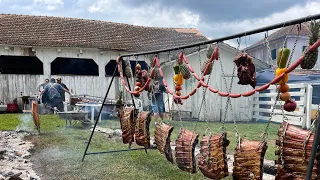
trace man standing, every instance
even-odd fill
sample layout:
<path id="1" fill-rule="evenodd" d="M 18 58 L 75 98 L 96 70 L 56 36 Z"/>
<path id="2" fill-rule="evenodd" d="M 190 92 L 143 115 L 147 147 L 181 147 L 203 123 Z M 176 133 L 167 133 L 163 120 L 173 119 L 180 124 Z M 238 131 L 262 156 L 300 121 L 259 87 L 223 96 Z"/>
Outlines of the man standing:
<path id="1" fill-rule="evenodd" d="M 41 90 L 40 90 L 42 86 L 42 88 L 43 90 L 48 83 L 49 83 L 49 79 L 45 79 L 45 82 L 39 85 L 38 88 L 39 92 L 43 91 Z M 42 97 L 42 102 L 43 104 L 47 104 L 48 102 L 48 97 L 47 93 L 44 93 Z"/>
<path id="2" fill-rule="evenodd" d="M 58 84 L 59 84 L 65 89 L 69 91 L 69 90 L 65 84 L 60 81 L 62 81 L 61 77 L 59 77 L 56 79 Z M 62 101 L 65 101 L 65 91 L 60 91 L 60 96 L 61 94 Z"/>
<path id="3" fill-rule="evenodd" d="M 154 114 L 154 116 L 155 122 L 159 117 L 162 119 L 164 118 L 165 108 L 165 106 L 163 98 L 163 93 L 165 92 L 166 94 L 166 90 L 164 86 L 161 82 L 163 81 L 161 80 L 157 81 L 156 81 L 152 84 L 150 89 L 148 93 L 148 98 L 152 100 L 152 110 Z"/>
<path id="4" fill-rule="evenodd" d="M 50 83 L 49 83 L 45 86 L 44 90 L 41 91 L 40 96 L 44 93 L 47 93 L 48 95 L 49 100 L 49 104 L 51 107 L 52 108 L 57 107 L 57 109 L 61 112 L 63 112 L 63 101 L 61 97 L 60 92 L 63 91 L 68 93 L 71 94 L 68 89 L 63 88 L 60 84 L 56 83 L 55 79 L 53 78 L 51 78 Z"/>

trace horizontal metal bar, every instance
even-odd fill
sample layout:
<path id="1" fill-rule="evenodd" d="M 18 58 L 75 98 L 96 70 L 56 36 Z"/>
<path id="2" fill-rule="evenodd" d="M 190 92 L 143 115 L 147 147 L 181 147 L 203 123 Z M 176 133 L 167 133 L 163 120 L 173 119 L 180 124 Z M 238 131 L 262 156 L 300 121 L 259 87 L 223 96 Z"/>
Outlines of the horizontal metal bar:
<path id="1" fill-rule="evenodd" d="M 259 33 L 262 32 L 288 26 L 295 24 L 299 24 L 308 21 L 318 19 L 320 19 L 320 14 L 316 14 L 314 15 L 308 16 L 301 18 L 296 19 L 268 26 L 267 26 L 249 31 L 244 32 L 236 34 L 229 36 L 219 38 L 206 41 L 199 42 L 181 46 L 170 48 L 152 51 L 141 52 L 139 53 L 126 54 L 120 55 L 120 57 L 137 56 L 151 54 L 156 54 L 158 53 L 172 51 L 177 50 L 181 50 L 187 48 L 214 43 L 241 37 Z"/>
<path id="2" fill-rule="evenodd" d="M 123 152 L 137 150 L 145 150 L 145 148 L 136 148 L 134 149 L 130 149 L 116 150 L 108 151 L 100 152 L 96 152 L 86 153 L 86 155 L 99 154 L 115 153 L 119 152 Z M 153 149 L 155 148 L 151 148 L 149 149 Z M 148 148 L 147 150 L 149 150 Z"/>

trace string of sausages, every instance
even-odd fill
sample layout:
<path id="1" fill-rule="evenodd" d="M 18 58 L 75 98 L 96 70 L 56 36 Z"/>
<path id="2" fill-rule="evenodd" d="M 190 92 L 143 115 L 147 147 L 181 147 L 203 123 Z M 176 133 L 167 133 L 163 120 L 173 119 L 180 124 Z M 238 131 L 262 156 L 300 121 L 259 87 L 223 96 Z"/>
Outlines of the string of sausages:
<path id="1" fill-rule="evenodd" d="M 187 57 L 181 52 L 179 55 L 179 62 L 183 61 L 187 64 L 188 68 L 192 75 L 196 78 L 198 82 L 197 86 L 186 95 L 177 96 L 167 85 L 167 83 L 164 78 L 163 72 L 160 66 L 160 63 L 158 57 L 155 57 L 152 64 L 153 67 L 146 83 L 137 91 L 131 91 L 127 85 L 124 79 L 120 63 L 120 55 L 117 59 L 118 71 L 120 75 L 121 81 L 125 87 L 126 91 L 134 95 L 139 95 L 139 93 L 143 91 L 149 84 L 154 73 L 154 67 L 157 66 L 159 71 L 159 75 L 162 77 L 162 81 L 168 93 L 174 96 L 174 98 L 180 99 L 187 99 L 191 96 L 195 94 L 198 88 L 202 86 L 209 89 L 213 93 L 218 93 L 219 96 L 226 97 L 228 96 L 232 98 L 246 97 L 251 96 L 257 92 L 261 92 L 269 88 L 269 86 L 278 83 L 284 76 L 292 71 L 298 67 L 304 59 L 304 54 L 294 63 L 287 68 L 285 72 L 276 77 L 268 83 L 263 85 L 258 88 L 242 93 L 233 93 L 223 92 L 208 85 L 205 81 L 204 77 L 206 74 L 209 67 L 209 62 L 203 72 L 201 78 L 195 73 L 193 68 L 189 63 Z M 320 40 L 317 40 L 305 53 L 311 52 L 317 49 L 320 45 Z M 217 46 L 211 56 L 210 61 L 211 62 L 214 60 L 218 60 L 218 46 Z"/>

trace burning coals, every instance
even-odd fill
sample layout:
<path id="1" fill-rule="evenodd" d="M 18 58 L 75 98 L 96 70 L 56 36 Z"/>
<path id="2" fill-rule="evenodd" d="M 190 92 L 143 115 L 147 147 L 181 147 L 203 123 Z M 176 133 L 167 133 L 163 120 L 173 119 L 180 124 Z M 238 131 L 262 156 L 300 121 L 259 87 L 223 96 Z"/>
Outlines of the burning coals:
<path id="1" fill-rule="evenodd" d="M 32 149 L 33 145 L 29 142 L 24 141 L 22 137 L 26 135 L 26 133 L 19 133 L 12 131 L 0 131 L 0 180 L 16 180 L 20 179 L 27 180 L 38 180 L 40 179 L 35 173 L 32 169 L 32 165 L 30 161 L 30 157 L 31 155 L 29 151 Z"/>

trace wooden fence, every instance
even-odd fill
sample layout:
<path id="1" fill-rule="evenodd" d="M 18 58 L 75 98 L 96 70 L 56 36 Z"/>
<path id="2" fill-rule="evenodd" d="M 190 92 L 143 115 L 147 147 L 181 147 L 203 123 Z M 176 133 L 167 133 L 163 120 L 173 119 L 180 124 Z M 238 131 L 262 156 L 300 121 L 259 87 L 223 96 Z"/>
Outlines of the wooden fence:
<path id="1" fill-rule="evenodd" d="M 288 84 L 290 88 L 289 92 L 290 92 L 292 98 L 296 100 L 297 106 L 296 110 L 294 112 L 290 112 L 282 111 L 281 106 L 284 105 L 284 102 L 279 100 L 276 104 L 276 107 L 274 111 L 274 115 L 271 117 L 272 108 L 275 103 L 276 98 L 277 94 L 276 85 L 271 85 L 266 91 L 259 93 L 255 93 L 253 100 L 253 120 L 266 122 L 271 118 L 271 122 L 277 122 L 281 123 L 286 115 L 287 119 L 288 117 L 288 122 L 292 124 L 296 125 L 309 129 L 311 125 L 312 96 L 312 86 L 309 84 Z"/>

